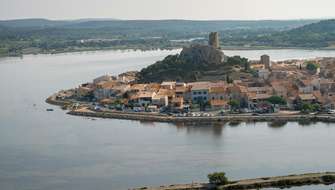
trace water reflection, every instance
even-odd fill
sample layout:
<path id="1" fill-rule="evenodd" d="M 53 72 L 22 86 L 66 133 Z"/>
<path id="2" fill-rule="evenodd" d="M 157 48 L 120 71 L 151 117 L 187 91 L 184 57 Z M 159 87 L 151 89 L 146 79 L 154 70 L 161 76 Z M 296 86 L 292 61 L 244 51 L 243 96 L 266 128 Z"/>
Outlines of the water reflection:
<path id="1" fill-rule="evenodd" d="M 232 121 L 228 123 L 229 126 L 234 127 L 240 126 L 241 122 L 236 121 Z"/>
<path id="2" fill-rule="evenodd" d="M 226 123 L 224 122 L 177 122 L 173 124 L 173 125 L 179 129 L 186 129 L 186 130 L 188 134 L 193 133 L 200 133 L 211 134 L 215 137 L 219 137 L 222 135 L 224 127 L 225 127 Z"/>
<path id="3" fill-rule="evenodd" d="M 269 122 L 268 125 L 269 127 L 274 128 L 276 129 L 281 128 L 287 125 L 288 122 L 286 121 L 272 121 L 274 122 Z"/>
<path id="4" fill-rule="evenodd" d="M 298 123 L 299 125 L 304 126 L 310 126 L 315 125 L 319 122 L 309 120 L 307 119 L 303 120 L 299 120 Z"/>

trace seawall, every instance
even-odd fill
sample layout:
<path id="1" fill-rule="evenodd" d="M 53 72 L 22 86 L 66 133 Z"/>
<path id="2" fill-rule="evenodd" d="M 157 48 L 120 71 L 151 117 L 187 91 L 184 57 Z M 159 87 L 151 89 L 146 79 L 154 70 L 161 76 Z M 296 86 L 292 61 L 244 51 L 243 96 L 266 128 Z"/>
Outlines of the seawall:
<path id="1" fill-rule="evenodd" d="M 117 119 L 134 120 L 142 121 L 159 122 L 198 122 L 196 123 L 203 122 L 253 122 L 301 122 L 335 122 L 335 117 L 328 115 L 315 115 L 299 114 L 295 115 L 281 114 L 247 115 L 243 114 L 234 114 L 222 116 L 218 116 L 184 117 L 179 117 L 171 116 L 164 114 L 153 113 L 137 112 L 106 111 L 93 111 L 71 110 L 67 114 L 78 116 L 92 117 Z M 62 100 L 56 100 L 56 94 L 47 98 L 46 102 L 53 105 L 61 106 L 65 106 L 73 103 L 68 101 Z"/>
<path id="2" fill-rule="evenodd" d="M 298 121 L 307 122 L 335 122 L 335 117 L 324 115 L 261 115 L 257 116 L 247 115 L 237 115 L 239 114 L 233 115 L 220 116 L 198 117 L 178 117 L 165 115 L 161 114 L 141 113 L 135 113 L 119 112 L 115 111 L 111 112 L 93 112 L 95 111 L 87 112 L 74 110 L 67 113 L 73 115 L 89 117 L 112 118 L 116 119 L 137 120 L 141 121 L 164 122 L 272 122 L 276 121 L 281 122 L 287 122 L 291 121 L 294 122 Z"/>
<path id="3" fill-rule="evenodd" d="M 210 190 L 214 189 L 225 190 L 239 190 L 244 189 L 246 190 L 251 189 L 274 188 L 287 188 L 297 186 L 318 185 L 322 184 L 326 185 L 330 185 L 335 183 L 335 172 L 326 172 L 322 173 L 312 173 L 296 175 L 281 176 L 273 177 L 267 177 L 252 179 L 247 179 L 235 181 L 231 181 L 228 185 L 216 185 L 205 183 L 182 184 L 178 185 L 171 185 L 156 187 L 144 187 L 133 189 L 136 190 L 195 190 L 193 189 L 200 190 Z"/>

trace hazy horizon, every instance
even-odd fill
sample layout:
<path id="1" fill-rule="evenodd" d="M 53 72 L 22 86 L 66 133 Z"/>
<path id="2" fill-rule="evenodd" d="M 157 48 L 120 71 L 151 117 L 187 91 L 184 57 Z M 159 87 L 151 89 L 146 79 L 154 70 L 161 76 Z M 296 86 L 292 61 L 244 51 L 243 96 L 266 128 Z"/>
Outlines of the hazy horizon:
<path id="1" fill-rule="evenodd" d="M 171 0 L 167 1 L 153 0 L 131 1 L 133 0 L 97 0 L 93 1 L 83 0 L 60 0 L 56 1 L 48 0 L 0 0 L 0 20 L 24 19 L 29 18 L 41 18 L 53 20 L 69 20 L 84 19 L 88 18 L 93 19 L 105 19 L 134 20 L 223 20 L 281 20 L 312 19 L 326 19 L 335 18 L 335 13 L 332 9 L 335 5 L 333 0 L 306 1 L 304 0 L 283 0 L 279 1 L 275 0 L 255 0 L 251 1 L 245 0 L 210 0 L 206 2 L 199 0 Z"/>
<path id="2" fill-rule="evenodd" d="M 4 19 L 0 19 L 0 21 L 22 20 L 37 19 L 43 19 L 53 21 L 67 21 L 86 20 L 92 20 L 97 21 L 95 20 L 108 21 L 112 20 L 121 21 L 137 21 L 135 20 L 142 21 L 160 21 L 167 20 L 194 21 L 288 21 L 293 20 L 291 21 L 298 20 L 322 20 L 335 19 L 335 17 L 331 17 L 325 18 L 327 17 L 321 18 L 306 18 L 298 19 L 300 18 L 286 19 L 176 19 L 172 18 L 172 19 L 167 18 L 157 19 L 132 19 L 112 18 L 98 18 L 100 17 L 94 18 L 95 17 L 89 18 L 78 18 L 74 19 L 70 18 L 58 19 L 54 19 L 39 17 L 27 17 L 23 18 L 18 18 Z"/>

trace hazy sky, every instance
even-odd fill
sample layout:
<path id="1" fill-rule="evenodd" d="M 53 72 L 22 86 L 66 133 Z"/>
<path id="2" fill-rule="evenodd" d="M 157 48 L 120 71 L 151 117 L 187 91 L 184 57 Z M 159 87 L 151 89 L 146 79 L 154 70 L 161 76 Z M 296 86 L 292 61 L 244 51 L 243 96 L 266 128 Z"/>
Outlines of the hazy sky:
<path id="1" fill-rule="evenodd" d="M 93 18 L 108 18 L 131 19 L 195 19 L 199 20 L 224 19 L 284 19 L 317 18 L 335 18 L 335 0 L 0 0 L 0 19 L 35 18 L 64 19 Z"/>

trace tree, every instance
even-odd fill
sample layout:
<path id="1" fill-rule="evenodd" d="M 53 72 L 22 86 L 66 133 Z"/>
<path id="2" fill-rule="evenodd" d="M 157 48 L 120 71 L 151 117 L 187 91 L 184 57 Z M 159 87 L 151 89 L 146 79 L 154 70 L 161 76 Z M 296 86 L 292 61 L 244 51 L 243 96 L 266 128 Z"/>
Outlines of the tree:
<path id="1" fill-rule="evenodd" d="M 282 105 L 286 105 L 287 103 L 285 99 L 279 96 L 272 96 L 266 100 L 272 104 Z"/>
<path id="2" fill-rule="evenodd" d="M 319 104 L 316 104 L 304 103 L 301 108 L 301 111 L 304 113 L 308 113 L 318 111 L 320 111 L 321 108 Z"/>
<path id="3" fill-rule="evenodd" d="M 309 72 L 314 73 L 317 71 L 318 67 L 319 66 L 311 62 L 307 62 L 306 68 Z"/>
<path id="4" fill-rule="evenodd" d="M 229 106 L 230 104 L 231 110 L 235 110 L 239 108 L 240 106 L 240 102 L 238 100 L 232 99 L 234 100 L 230 100 L 228 103 Z"/>
<path id="5" fill-rule="evenodd" d="M 305 113 L 308 113 L 313 111 L 313 107 L 312 104 L 308 103 L 304 103 L 301 108 L 301 111 Z"/>
<path id="6" fill-rule="evenodd" d="M 217 185 L 225 185 L 229 183 L 228 178 L 226 177 L 224 172 L 214 172 L 216 173 L 208 174 L 209 183 Z"/>
<path id="7" fill-rule="evenodd" d="M 250 67 L 250 65 L 249 61 L 246 61 L 244 64 L 244 69 L 245 71 L 249 71 Z"/>
<path id="8" fill-rule="evenodd" d="M 227 76 L 226 74 L 226 82 L 229 84 L 233 83 L 233 81 L 228 74 Z"/>

